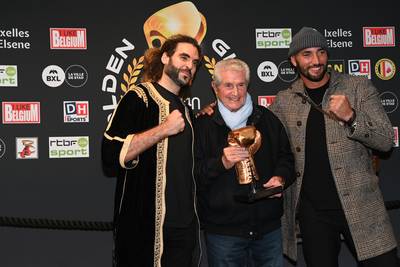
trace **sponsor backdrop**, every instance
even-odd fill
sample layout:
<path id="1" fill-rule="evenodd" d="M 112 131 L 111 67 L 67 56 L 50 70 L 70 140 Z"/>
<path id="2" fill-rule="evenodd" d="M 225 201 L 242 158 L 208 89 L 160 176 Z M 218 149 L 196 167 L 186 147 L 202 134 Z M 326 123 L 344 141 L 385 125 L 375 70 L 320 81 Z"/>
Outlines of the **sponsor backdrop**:
<path id="1" fill-rule="evenodd" d="M 368 78 L 379 88 L 382 103 L 392 122 L 397 138 L 400 119 L 398 107 L 400 80 L 396 65 L 400 62 L 399 43 L 399 20 L 391 2 L 371 5 L 358 5 L 349 3 L 345 6 L 307 2 L 302 3 L 259 1 L 226 3 L 222 1 L 205 2 L 149 1 L 114 1 L 109 3 L 66 1 L 62 3 L 39 1 L 16 4 L 9 1 L 2 4 L 0 22 L 0 96 L 1 108 L 0 137 L 0 216 L 110 222 L 112 218 L 115 179 L 104 177 L 100 163 L 100 144 L 104 128 L 120 98 L 131 86 L 139 82 L 143 64 L 143 52 L 150 47 L 158 47 L 170 34 L 181 33 L 192 35 L 201 43 L 205 55 L 187 102 L 196 111 L 214 99 L 210 85 L 214 64 L 224 58 L 238 57 L 248 62 L 251 69 L 251 94 L 255 102 L 267 106 L 273 101 L 275 94 L 297 78 L 286 57 L 292 37 L 302 26 L 315 27 L 326 36 L 330 49 L 330 66 L 338 71 Z M 60 231 L 41 229 L 0 227 L 0 266 L 95 266 L 111 266 L 112 236 L 111 231 Z M 397 200 L 400 194 L 398 137 L 392 155 L 381 161 L 380 179 L 385 201 Z M 390 213 L 398 239 L 400 239 L 400 212 L 393 209 Z M 354 266 L 347 250 L 343 249 L 341 255 L 342 266 Z"/>

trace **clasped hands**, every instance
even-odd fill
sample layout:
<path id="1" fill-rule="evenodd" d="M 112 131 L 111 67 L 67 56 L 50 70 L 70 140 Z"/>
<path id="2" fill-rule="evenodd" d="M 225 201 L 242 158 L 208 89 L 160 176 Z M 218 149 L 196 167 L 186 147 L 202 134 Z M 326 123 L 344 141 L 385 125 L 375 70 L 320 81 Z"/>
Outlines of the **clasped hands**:
<path id="1" fill-rule="evenodd" d="M 233 167 L 237 162 L 245 160 L 250 157 L 249 151 L 246 148 L 237 146 L 229 146 L 224 148 L 222 157 L 222 161 L 225 168 L 225 169 L 229 169 Z M 264 189 L 265 188 L 281 186 L 284 186 L 284 179 L 280 176 L 272 176 L 267 182 L 263 184 Z M 270 197 L 281 197 L 283 193 L 279 193 L 272 196 Z"/>

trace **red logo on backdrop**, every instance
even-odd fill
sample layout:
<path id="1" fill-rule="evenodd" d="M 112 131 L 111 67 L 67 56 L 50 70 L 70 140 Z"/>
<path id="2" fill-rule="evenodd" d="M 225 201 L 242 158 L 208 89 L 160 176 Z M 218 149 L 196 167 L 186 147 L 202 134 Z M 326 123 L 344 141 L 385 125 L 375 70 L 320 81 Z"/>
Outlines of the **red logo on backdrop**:
<path id="1" fill-rule="evenodd" d="M 363 46 L 366 47 L 394 47 L 395 45 L 395 27 L 391 26 L 392 27 L 363 27 Z"/>
<path id="2" fill-rule="evenodd" d="M 87 49 L 86 28 L 50 28 L 50 49 Z"/>
<path id="3" fill-rule="evenodd" d="M 2 118 L 3 124 L 40 124 L 40 102 L 2 102 Z"/>
<path id="4" fill-rule="evenodd" d="M 19 159 L 38 159 L 38 138 L 36 137 L 17 137 L 16 140 L 16 153 L 17 151 L 16 158 Z"/>
<path id="5" fill-rule="evenodd" d="M 394 128 L 393 126 L 394 134 L 394 138 L 393 147 L 399 147 L 399 141 L 398 128 L 396 125 Z"/>
<path id="6" fill-rule="evenodd" d="M 258 104 L 262 106 L 267 107 L 271 105 L 275 99 L 277 97 L 274 95 L 270 95 L 268 96 L 258 96 Z"/>

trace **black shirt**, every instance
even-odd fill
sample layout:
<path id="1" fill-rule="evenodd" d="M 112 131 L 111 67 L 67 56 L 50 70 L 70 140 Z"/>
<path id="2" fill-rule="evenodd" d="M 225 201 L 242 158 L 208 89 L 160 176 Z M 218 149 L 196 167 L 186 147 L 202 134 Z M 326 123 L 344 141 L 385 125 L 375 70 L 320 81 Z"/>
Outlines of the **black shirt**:
<path id="1" fill-rule="evenodd" d="M 166 170 L 166 211 L 164 226 L 178 228 L 189 226 L 193 219 L 194 215 L 194 203 L 192 169 L 193 164 L 192 141 L 192 129 L 185 115 L 185 107 L 180 97 L 169 91 L 157 83 L 155 83 L 155 87 L 162 97 L 170 102 L 169 107 L 171 114 L 173 110 L 178 109 L 181 113 L 185 122 L 185 126 L 184 131 L 172 136 L 168 137 L 167 165 Z"/>
<path id="2" fill-rule="evenodd" d="M 307 121 L 306 131 L 305 154 L 305 167 L 301 195 L 309 200 L 314 208 L 318 210 L 342 209 L 332 174 L 327 150 L 326 137 L 324 114 L 320 112 L 315 108 L 311 107 Z M 323 97 L 326 91 L 329 86 L 329 82 L 320 88 L 310 89 L 306 88 L 306 93 L 317 105 L 322 106 Z"/>

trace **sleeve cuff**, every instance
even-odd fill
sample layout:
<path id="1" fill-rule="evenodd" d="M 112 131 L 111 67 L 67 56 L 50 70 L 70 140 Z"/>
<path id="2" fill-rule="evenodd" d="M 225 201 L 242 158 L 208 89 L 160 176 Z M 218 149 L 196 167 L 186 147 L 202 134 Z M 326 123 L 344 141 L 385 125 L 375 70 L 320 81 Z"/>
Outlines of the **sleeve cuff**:
<path id="1" fill-rule="evenodd" d="M 134 137 L 134 134 L 129 134 L 125 139 L 119 155 L 119 162 L 121 166 L 122 167 L 126 169 L 132 169 L 136 167 L 139 162 L 139 156 L 131 161 L 127 162 L 124 161 L 125 158 L 129 148 L 129 146 L 133 137 Z"/>

